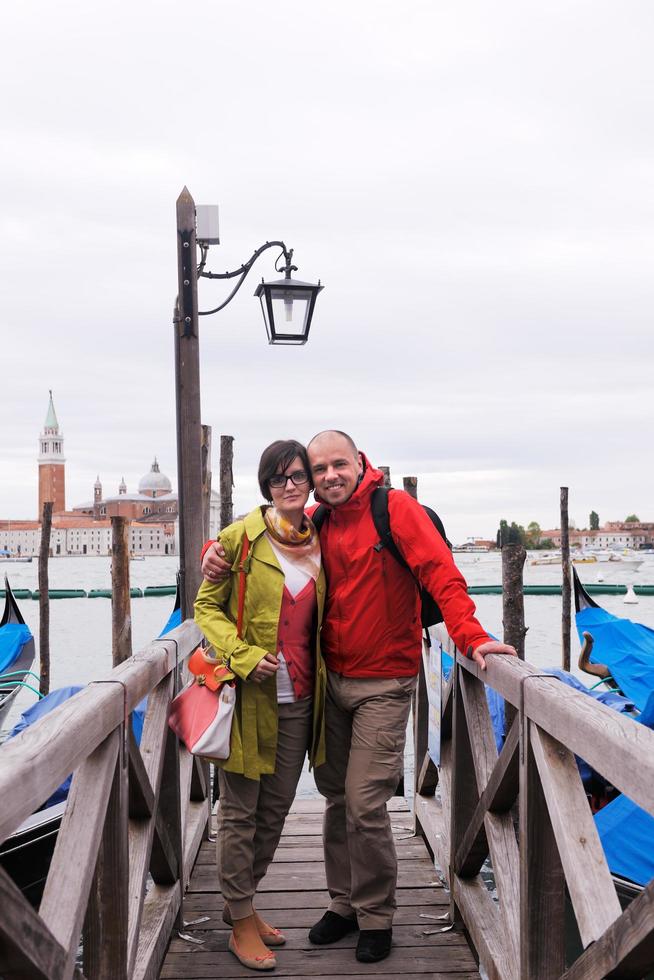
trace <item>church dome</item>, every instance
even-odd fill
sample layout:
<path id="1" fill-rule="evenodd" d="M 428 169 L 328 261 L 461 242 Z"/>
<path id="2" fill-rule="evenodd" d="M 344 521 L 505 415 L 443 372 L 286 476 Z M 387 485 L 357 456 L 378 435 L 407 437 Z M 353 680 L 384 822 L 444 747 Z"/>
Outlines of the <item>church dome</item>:
<path id="1" fill-rule="evenodd" d="M 158 462 L 155 456 L 150 472 L 143 476 L 139 482 L 138 489 L 139 494 L 154 496 L 166 493 L 170 493 L 172 489 L 172 485 L 168 477 L 160 471 Z"/>

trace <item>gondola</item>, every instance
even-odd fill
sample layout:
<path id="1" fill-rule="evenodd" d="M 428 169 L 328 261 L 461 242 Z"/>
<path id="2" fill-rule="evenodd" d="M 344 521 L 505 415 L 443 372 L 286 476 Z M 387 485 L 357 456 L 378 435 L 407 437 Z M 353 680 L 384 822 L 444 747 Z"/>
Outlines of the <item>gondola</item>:
<path id="1" fill-rule="evenodd" d="M 0 844 L 0 865 L 9 875 L 35 908 L 39 905 L 50 865 L 72 777 L 68 778 L 42 806 L 42 807 L 19 826 L 16 831 Z M 9 737 L 13 737 L 84 688 L 78 685 L 54 690 L 43 699 L 23 713 L 20 720 L 12 730 Z M 140 743 L 147 703 L 146 697 L 131 714 L 132 727 L 136 742 Z M 178 587 L 173 610 L 160 635 L 163 636 L 181 623 L 181 601 Z"/>
<path id="2" fill-rule="evenodd" d="M 33 664 L 35 653 L 34 638 L 21 613 L 6 576 L 5 577 L 5 605 L 0 625 L 0 728 L 14 698 L 24 684 Z"/>
<path id="3" fill-rule="evenodd" d="M 573 577 L 577 628 L 582 648 L 579 663 L 581 669 L 600 678 L 610 690 L 605 693 L 625 698 L 631 705 L 630 713 L 636 722 L 654 729 L 654 630 L 626 618 L 616 616 L 606 611 L 589 596 L 573 568 Z M 654 818 L 623 794 L 614 793 L 612 798 L 595 813 L 595 822 L 621 902 L 625 904 L 641 891 L 654 877 Z"/>

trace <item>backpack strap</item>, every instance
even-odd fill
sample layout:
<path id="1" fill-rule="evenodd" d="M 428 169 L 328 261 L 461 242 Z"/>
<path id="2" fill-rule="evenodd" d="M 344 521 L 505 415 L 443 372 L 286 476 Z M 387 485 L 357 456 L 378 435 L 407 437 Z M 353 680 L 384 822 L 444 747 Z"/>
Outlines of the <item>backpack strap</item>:
<path id="1" fill-rule="evenodd" d="M 321 503 L 318 506 L 310 518 L 319 533 L 329 514 L 329 509 L 326 505 Z"/>
<path id="2" fill-rule="evenodd" d="M 389 488 L 380 485 L 371 492 L 371 510 L 374 526 L 380 538 L 380 543 L 374 547 L 378 551 L 385 547 L 398 563 L 408 568 L 408 564 L 396 544 L 391 531 L 388 504 Z"/>

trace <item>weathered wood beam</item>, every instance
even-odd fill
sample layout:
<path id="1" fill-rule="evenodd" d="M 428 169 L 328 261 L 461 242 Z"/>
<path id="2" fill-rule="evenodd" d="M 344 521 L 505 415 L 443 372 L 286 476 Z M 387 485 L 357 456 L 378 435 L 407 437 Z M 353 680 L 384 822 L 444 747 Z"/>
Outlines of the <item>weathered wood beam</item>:
<path id="1" fill-rule="evenodd" d="M 628 906 L 619 919 L 612 923 L 601 937 L 586 950 L 562 976 L 562 980 L 594 980 L 599 977 L 614 978 L 622 980 L 638 980 L 651 970 L 654 959 L 654 882 L 651 882 Z"/>
<path id="2" fill-rule="evenodd" d="M 488 853 L 488 848 L 484 820 L 487 812 L 504 813 L 510 810 L 518 796 L 519 782 L 519 763 L 518 754 L 520 723 L 517 717 L 513 723 L 499 757 L 486 786 L 481 795 L 477 808 L 462 840 L 454 862 L 456 873 L 462 877 L 470 877 L 478 873 Z"/>
<path id="3" fill-rule="evenodd" d="M 416 793 L 423 796 L 434 796 L 438 783 L 438 770 L 427 750 L 424 756 L 422 764 L 416 768 L 417 775 L 416 782 Z"/>
<path id="4" fill-rule="evenodd" d="M 0 968 L 2 977 L 6 980 L 64 980 L 68 951 L 56 939 L 36 911 L 29 904 L 19 889 L 4 870 L 0 867 L 0 907 L 2 911 L 0 918 Z"/>
<path id="5" fill-rule="evenodd" d="M 118 757 L 112 779 L 108 780 L 111 786 L 106 817 L 85 924 L 84 937 L 84 970 L 89 977 L 114 977 L 118 980 L 126 980 L 128 973 L 129 860 L 128 841 L 128 773 L 127 758 Z"/>
<path id="6" fill-rule="evenodd" d="M 486 812 L 484 819 L 484 828 L 494 872 L 499 901 L 501 917 L 504 921 L 506 936 L 505 940 L 512 961 L 517 963 L 519 959 L 519 915 L 520 905 L 519 882 L 519 856 L 512 815 Z M 477 785 L 478 800 L 486 789 L 498 762 L 498 756 L 493 727 L 483 682 L 461 670 L 459 679 L 461 693 L 464 705 Z M 479 802 L 468 823 L 466 834 L 479 808 Z M 462 838 L 454 856 L 455 860 L 464 838 Z"/>
<path id="7" fill-rule="evenodd" d="M 181 892 L 178 884 L 165 886 L 155 884 L 148 893 L 144 903 L 138 950 L 132 980 L 158 980 L 161 966 L 164 958 L 172 930 L 179 915 L 181 903 Z"/>
<path id="8" fill-rule="evenodd" d="M 128 736 L 129 770 L 129 819 L 145 819 L 151 817 L 155 807 L 155 794 L 149 780 L 144 762 L 134 736 L 131 724 L 130 723 Z"/>
<path id="9" fill-rule="evenodd" d="M 523 721 L 523 752 L 521 757 L 519 818 L 520 822 L 520 870 L 521 924 L 520 977 L 542 980 L 558 980 L 565 968 L 565 881 L 558 852 L 556 841 L 531 744 L 529 729 L 532 723 L 526 717 Z"/>
<path id="10" fill-rule="evenodd" d="M 584 947 L 597 940 L 621 914 L 621 908 L 594 821 L 583 787 L 574 755 L 548 735 L 531 725 L 531 744 L 563 868 L 581 939 Z"/>
<path id="11" fill-rule="evenodd" d="M 96 866 L 96 859 L 103 835 L 109 799 L 106 788 L 112 784 L 120 747 L 120 731 L 115 731 L 93 752 L 74 775 L 68 800 L 47 878 L 40 907 L 40 916 L 55 938 L 68 952 L 68 968 L 72 969 Z"/>
<path id="12" fill-rule="evenodd" d="M 498 908 L 480 877 L 472 879 L 454 879 L 453 884 L 454 899 L 489 979 L 490 980 L 515 980 L 519 977 L 518 966 L 506 941 L 503 927 Z"/>
<path id="13" fill-rule="evenodd" d="M 169 835 L 167 827 L 158 810 L 152 839 L 149 866 L 149 870 L 155 883 L 163 885 L 173 884 L 178 880 L 179 870 L 179 862 L 172 842 Z"/>
<path id="14" fill-rule="evenodd" d="M 111 672 L 109 678 L 115 683 L 93 683 L 40 720 L 38 725 L 32 726 L 2 746 L 3 763 L 0 769 L 0 798 L 4 802 L 0 811 L 0 843 L 48 797 L 123 720 L 126 694 L 128 713 L 174 668 L 176 660 L 173 639 L 177 641 L 180 662 L 194 650 L 202 634 L 192 621 L 187 621 L 171 633 L 169 637 L 152 642 L 140 653 Z"/>
<path id="15" fill-rule="evenodd" d="M 529 718 L 603 775 L 610 782 L 644 809 L 654 814 L 654 732 L 642 725 L 635 725 L 631 719 L 623 716 L 553 678 L 536 677 L 524 680 L 529 675 L 538 674 L 537 669 L 512 657 L 492 655 L 487 658 L 487 669 L 482 678 L 517 707 L 524 700 L 524 711 Z M 457 661 L 464 670 L 481 678 L 482 672 L 476 663 L 458 655 Z"/>

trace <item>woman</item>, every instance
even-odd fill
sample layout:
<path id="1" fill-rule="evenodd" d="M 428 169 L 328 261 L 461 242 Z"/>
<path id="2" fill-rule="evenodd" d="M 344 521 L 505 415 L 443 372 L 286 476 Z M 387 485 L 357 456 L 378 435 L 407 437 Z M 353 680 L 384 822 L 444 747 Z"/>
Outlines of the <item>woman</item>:
<path id="1" fill-rule="evenodd" d="M 292 439 L 274 442 L 262 453 L 258 475 L 261 492 L 271 505 L 259 507 L 222 531 L 219 538 L 232 565 L 232 575 L 222 584 L 202 583 L 195 604 L 195 619 L 216 654 L 237 676 L 237 698 L 228 760 L 218 761 L 220 800 L 217 841 L 218 872 L 225 904 L 224 920 L 233 927 L 228 946 L 243 965 L 262 971 L 276 966 L 275 954 L 267 947 L 282 945 L 286 938 L 257 914 L 252 903 L 256 888 L 271 862 L 299 779 L 308 746 L 313 766 L 324 762 L 324 711 L 325 667 L 320 655 L 318 638 L 326 590 L 318 534 L 304 511 L 312 486 L 306 448 Z M 243 564 L 246 575 L 241 639 L 237 633 L 239 577 L 245 535 L 250 548 Z"/>

